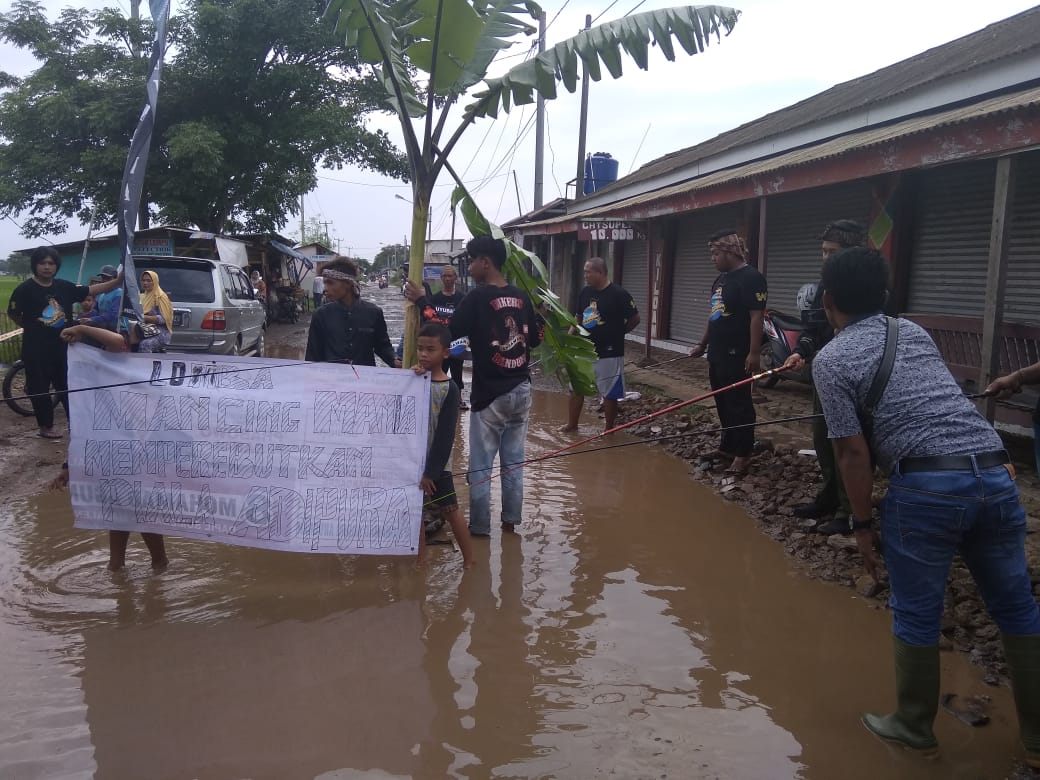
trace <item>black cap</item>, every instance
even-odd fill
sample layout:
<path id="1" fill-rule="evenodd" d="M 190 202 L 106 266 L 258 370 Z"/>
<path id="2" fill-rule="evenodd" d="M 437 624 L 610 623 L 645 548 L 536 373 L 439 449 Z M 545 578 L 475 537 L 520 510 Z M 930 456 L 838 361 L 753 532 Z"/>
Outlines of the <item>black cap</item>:
<path id="1" fill-rule="evenodd" d="M 98 275 L 104 278 L 116 278 L 118 275 L 118 271 L 114 266 L 110 265 L 105 265 L 99 270 Z"/>

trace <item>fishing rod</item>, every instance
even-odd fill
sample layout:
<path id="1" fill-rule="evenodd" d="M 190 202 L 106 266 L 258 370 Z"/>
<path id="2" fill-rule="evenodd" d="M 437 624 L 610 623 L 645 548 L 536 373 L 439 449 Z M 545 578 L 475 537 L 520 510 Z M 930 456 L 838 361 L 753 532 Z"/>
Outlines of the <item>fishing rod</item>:
<path id="1" fill-rule="evenodd" d="M 493 474 L 484 480 L 475 484 L 490 480 L 497 476 L 502 476 L 523 467 L 527 462 L 536 463 L 541 460 L 546 460 L 568 451 L 610 435 L 649 421 L 663 415 L 738 388 L 771 375 L 780 373 L 790 369 L 785 366 L 767 370 L 685 401 L 681 401 L 659 410 L 601 432 L 595 435 L 572 443 L 532 460 L 513 465 L 506 469 L 501 470 L 497 475 Z"/>
<path id="2" fill-rule="evenodd" d="M 518 467 L 540 464 L 547 461 L 577 455 L 592 454 L 615 449 L 652 444 L 690 436 L 704 435 L 752 427 L 757 427 L 807 421 L 823 417 L 821 413 L 766 420 L 729 426 L 720 426 L 712 428 L 701 428 L 668 435 L 646 438 L 640 438 L 633 441 L 607 445 L 581 450 L 570 450 L 532 458 L 510 466 Z M 423 507 L 429 507 L 446 498 L 457 495 L 457 491 L 432 501 L 424 502 Z M 476 470 L 456 473 L 452 476 L 467 476 L 484 470 Z M 480 482 L 466 485 L 471 488 Z"/>

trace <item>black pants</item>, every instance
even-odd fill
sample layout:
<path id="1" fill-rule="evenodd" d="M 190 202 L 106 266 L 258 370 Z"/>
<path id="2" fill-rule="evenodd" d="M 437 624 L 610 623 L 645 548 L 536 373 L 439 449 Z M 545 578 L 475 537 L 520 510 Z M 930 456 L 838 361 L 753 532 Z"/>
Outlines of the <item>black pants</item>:
<path id="1" fill-rule="evenodd" d="M 449 374 L 452 380 L 456 385 L 461 394 L 464 387 L 463 372 L 464 359 L 460 358 L 450 358 L 444 362 L 444 371 Z"/>
<path id="2" fill-rule="evenodd" d="M 722 427 L 746 425 L 746 427 L 722 431 L 720 449 L 737 457 L 746 457 L 752 454 L 755 437 L 755 430 L 752 424 L 756 421 L 756 415 L 752 400 L 752 388 L 750 382 L 740 387 L 715 395 L 716 408 Z M 720 361 L 709 363 L 709 377 L 711 388 L 715 390 L 748 378 L 743 357 L 725 355 Z"/>
<path id="3" fill-rule="evenodd" d="M 66 418 L 68 417 L 67 380 L 67 347 L 62 344 L 58 346 L 36 345 L 28 349 L 23 349 L 22 360 L 25 367 L 25 383 L 26 393 L 33 396 L 31 400 L 37 422 L 41 428 L 51 428 L 54 422 L 54 406 L 51 396 L 51 387 L 58 395 L 58 400 L 65 405 Z"/>
<path id="4" fill-rule="evenodd" d="M 841 510 L 846 516 L 851 515 L 851 505 L 840 474 L 825 420 L 822 416 L 822 406 L 814 387 L 813 394 L 813 413 L 821 416 L 814 418 L 812 424 L 813 443 L 816 452 L 821 473 L 822 485 L 815 500 L 817 504 L 829 510 Z"/>

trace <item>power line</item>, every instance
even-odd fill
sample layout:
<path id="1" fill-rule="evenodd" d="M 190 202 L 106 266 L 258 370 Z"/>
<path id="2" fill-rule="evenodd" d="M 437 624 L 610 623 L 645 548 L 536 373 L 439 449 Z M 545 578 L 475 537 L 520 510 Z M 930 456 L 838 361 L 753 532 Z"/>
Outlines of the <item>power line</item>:
<path id="1" fill-rule="evenodd" d="M 618 0 L 612 0 L 612 2 L 597 16 L 592 20 L 592 24 L 594 24 L 612 8 L 617 4 Z"/>
<path id="2" fill-rule="evenodd" d="M 640 0 L 640 2 L 638 3 L 623 16 L 626 17 L 630 15 L 640 7 L 647 1 L 645 0 Z"/>
<path id="3" fill-rule="evenodd" d="M 548 30 L 560 15 L 567 6 L 570 0 L 566 0 L 563 4 L 553 17 L 551 21 L 546 25 L 546 32 Z"/>
<path id="4" fill-rule="evenodd" d="M 547 106 L 545 113 L 545 125 L 547 145 L 550 151 L 550 155 L 552 160 L 551 169 L 552 176 L 557 188 L 558 197 L 564 197 L 565 195 L 556 176 L 555 169 L 555 153 L 551 141 L 551 137 L 549 121 L 549 112 Z"/>

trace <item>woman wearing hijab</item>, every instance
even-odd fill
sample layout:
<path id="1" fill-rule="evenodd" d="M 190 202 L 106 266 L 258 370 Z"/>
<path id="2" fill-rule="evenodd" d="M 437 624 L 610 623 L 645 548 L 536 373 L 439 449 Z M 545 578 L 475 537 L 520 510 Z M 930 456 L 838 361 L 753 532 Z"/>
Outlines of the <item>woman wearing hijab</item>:
<path id="1" fill-rule="evenodd" d="M 158 329 L 158 333 L 149 334 L 145 332 L 152 329 L 142 328 L 143 337 L 138 346 L 138 352 L 154 352 L 161 351 L 170 343 L 172 335 L 170 329 L 173 322 L 173 308 L 169 296 L 160 288 L 158 276 L 153 270 L 142 272 L 141 279 L 141 302 L 145 327 L 151 325 Z"/>

